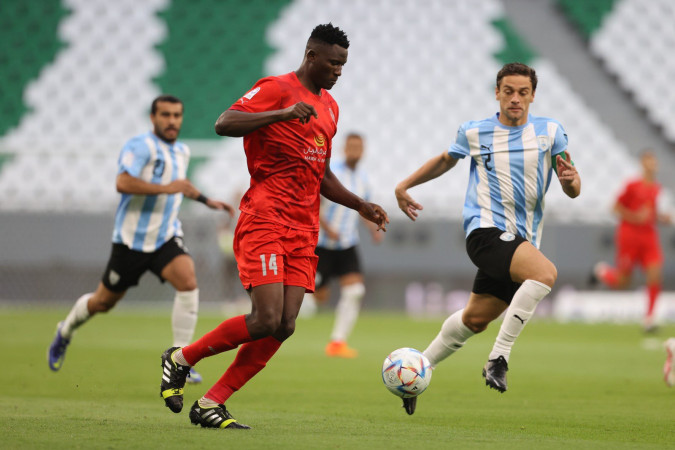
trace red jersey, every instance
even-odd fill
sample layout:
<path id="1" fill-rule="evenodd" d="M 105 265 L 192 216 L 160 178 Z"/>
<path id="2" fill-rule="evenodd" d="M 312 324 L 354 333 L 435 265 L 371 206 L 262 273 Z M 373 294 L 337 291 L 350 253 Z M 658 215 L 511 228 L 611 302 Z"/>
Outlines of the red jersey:
<path id="1" fill-rule="evenodd" d="M 331 155 L 331 142 L 336 132 L 339 112 L 337 103 L 327 91 L 322 89 L 320 95 L 315 95 L 301 84 L 295 72 L 283 75 L 263 78 L 257 82 L 251 90 L 229 108 L 229 109 L 252 113 L 283 109 L 302 101 L 314 106 L 319 118 L 312 117 L 308 123 L 302 125 L 298 119 L 274 123 L 260 128 L 244 136 L 244 146 L 250 178 L 250 187 L 241 200 L 240 211 L 300 230 L 319 231 L 320 186 L 325 171 L 326 161 Z"/>
<path id="2" fill-rule="evenodd" d="M 624 190 L 618 198 L 617 202 L 631 211 L 637 212 L 645 208 L 649 209 L 649 215 L 646 222 L 638 224 L 621 221 L 619 226 L 621 231 L 640 233 L 656 233 L 657 229 L 656 225 L 657 219 L 657 200 L 660 190 L 660 185 L 657 183 L 648 183 L 641 179 L 629 182 L 625 187 Z"/>

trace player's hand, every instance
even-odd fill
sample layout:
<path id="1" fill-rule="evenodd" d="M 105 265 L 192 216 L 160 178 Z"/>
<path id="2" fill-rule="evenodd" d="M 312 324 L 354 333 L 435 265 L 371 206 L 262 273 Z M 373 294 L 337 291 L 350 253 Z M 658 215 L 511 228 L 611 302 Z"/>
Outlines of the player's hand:
<path id="1" fill-rule="evenodd" d="M 326 233 L 329 239 L 334 240 L 339 240 L 340 236 L 339 232 L 334 229 L 335 228 L 330 227 L 326 227 L 325 230 Z"/>
<path id="2" fill-rule="evenodd" d="M 568 152 L 566 150 L 564 153 L 568 160 L 563 159 L 560 155 L 557 155 L 556 160 L 557 166 L 556 170 L 557 170 L 558 177 L 561 183 L 567 185 L 571 184 L 578 177 L 578 173 L 575 167 L 570 163 L 571 159 Z"/>
<path id="3" fill-rule="evenodd" d="M 208 207 L 215 210 L 219 210 L 227 212 L 231 218 L 234 217 L 235 209 L 229 204 L 218 200 L 214 200 L 209 198 L 206 203 Z"/>
<path id="4" fill-rule="evenodd" d="M 182 193 L 185 196 L 189 198 L 196 198 L 200 193 L 188 179 L 178 179 L 173 181 L 166 185 L 167 193 L 170 194 Z"/>
<path id="5" fill-rule="evenodd" d="M 370 221 L 374 223 L 378 226 L 377 231 L 381 230 L 386 232 L 386 226 L 389 222 L 388 216 L 385 210 L 380 206 L 376 204 L 368 202 L 362 202 L 361 206 L 360 206 L 358 211 L 361 216 L 365 219 Z"/>
<path id="6" fill-rule="evenodd" d="M 318 115 L 315 109 L 312 105 L 302 102 L 298 102 L 284 110 L 286 120 L 290 120 L 299 119 L 301 124 L 305 124 L 309 122 L 312 116 L 318 119 Z"/>
<path id="7" fill-rule="evenodd" d="M 395 190 L 395 196 L 396 196 L 399 208 L 414 222 L 418 216 L 418 211 L 423 210 L 423 206 L 417 202 L 408 194 L 406 190 L 401 188 L 397 186 Z"/>

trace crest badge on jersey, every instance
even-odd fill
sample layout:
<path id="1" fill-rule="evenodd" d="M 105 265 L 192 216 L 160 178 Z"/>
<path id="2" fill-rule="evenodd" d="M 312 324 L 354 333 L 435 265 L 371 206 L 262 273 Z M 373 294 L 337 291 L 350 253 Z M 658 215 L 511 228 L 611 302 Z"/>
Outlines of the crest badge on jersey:
<path id="1" fill-rule="evenodd" d="M 549 136 L 547 135 L 539 135 L 541 136 L 537 136 L 538 146 L 540 151 L 547 151 L 550 149 L 551 145 L 551 140 Z"/>

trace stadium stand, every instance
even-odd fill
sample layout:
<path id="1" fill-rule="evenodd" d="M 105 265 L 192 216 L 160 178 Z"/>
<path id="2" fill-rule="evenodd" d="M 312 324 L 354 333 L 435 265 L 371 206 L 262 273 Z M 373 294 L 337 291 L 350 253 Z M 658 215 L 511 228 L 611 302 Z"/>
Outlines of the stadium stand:
<path id="1" fill-rule="evenodd" d="M 613 74 L 624 89 L 631 94 L 634 100 L 646 113 L 650 121 L 662 129 L 665 137 L 671 142 L 675 141 L 675 87 L 672 82 L 672 74 L 675 66 L 670 55 L 675 45 L 675 30 L 672 26 L 675 16 L 675 3 L 668 0 L 654 0 L 647 2 L 639 0 L 623 0 L 615 3 L 614 7 L 604 18 L 601 24 L 590 37 L 590 48 L 594 55 L 600 59 L 608 71 Z"/>
<path id="2" fill-rule="evenodd" d="M 603 189 L 588 188 L 577 202 L 566 202 L 557 186 L 552 186 L 548 212 L 556 220 L 611 221 L 609 195 L 634 164 L 626 149 L 558 73 L 553 62 L 536 56 L 509 26 L 500 0 L 412 1 L 361 0 L 316 2 L 309 0 L 275 2 L 275 9 L 261 8 L 262 0 L 193 2 L 160 0 L 107 2 L 103 0 L 67 0 L 53 3 L 62 16 L 46 29 L 55 57 L 41 56 L 39 69 L 30 83 L 16 79 L 14 85 L 23 95 L 21 118 L 1 119 L 7 131 L 1 137 L 0 210 L 112 210 L 117 198 L 114 191 L 115 159 L 124 140 L 148 128 L 147 109 L 151 99 L 161 92 L 172 92 L 187 101 L 184 135 L 197 157 L 191 171 L 198 187 L 228 200 L 246 188 L 247 176 L 240 139 L 217 140 L 211 131 L 215 117 L 262 76 L 287 72 L 299 66 L 306 38 L 314 24 L 330 21 L 346 28 L 353 44 L 343 78 L 333 92 L 341 107 L 339 134 L 334 144 L 338 159 L 342 136 L 353 129 L 367 135 L 368 152 L 364 163 L 371 172 L 375 199 L 390 210 L 396 210 L 392 186 L 421 162 L 447 148 L 461 122 L 494 114 L 494 76 L 503 62 L 517 58 L 536 67 L 542 81 L 531 113 L 559 118 L 569 132 L 571 152 L 581 172 L 594 174 L 586 179 Z M 414 194 L 425 206 L 427 216 L 457 218 L 461 212 L 468 169 L 464 163 L 441 181 L 420 187 Z M 26 33 L 14 40 L 20 53 L 40 46 L 38 33 Z M 40 17 L 41 2 L 2 2 L 23 5 L 15 14 Z M 604 165 L 595 165 L 605 152 L 612 152 Z"/>

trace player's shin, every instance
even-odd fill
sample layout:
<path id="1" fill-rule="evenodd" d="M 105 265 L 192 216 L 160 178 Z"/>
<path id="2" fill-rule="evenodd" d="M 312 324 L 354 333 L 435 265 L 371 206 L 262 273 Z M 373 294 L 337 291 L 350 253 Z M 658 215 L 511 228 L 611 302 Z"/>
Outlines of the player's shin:
<path id="1" fill-rule="evenodd" d="M 62 323 L 60 330 L 61 335 L 66 339 L 70 339 L 74 331 L 80 326 L 87 321 L 90 317 L 88 306 L 89 299 L 93 296 L 93 293 L 86 293 L 78 299 L 65 319 Z"/>
<path id="2" fill-rule="evenodd" d="M 191 291 L 177 291 L 175 295 L 172 316 L 173 340 L 175 347 L 183 347 L 189 344 L 193 337 L 198 317 L 199 297 L 199 289 L 195 289 Z"/>
<path id="3" fill-rule="evenodd" d="M 265 367 L 267 363 L 280 347 L 282 343 L 273 337 L 269 336 L 242 345 L 237 354 L 234 360 L 225 373 L 211 389 L 204 395 L 205 399 L 212 400 L 219 404 L 224 404 L 226 400 Z"/>
<path id="4" fill-rule="evenodd" d="M 462 322 L 463 308 L 449 316 L 444 322 L 439 333 L 423 353 L 429 360 L 433 368 L 441 361 L 445 359 L 461 348 L 472 335 L 476 334 Z"/>
<path id="5" fill-rule="evenodd" d="M 361 283 L 356 283 L 341 287 L 341 295 L 336 308 L 336 316 L 331 338 L 332 341 L 336 341 L 345 342 L 351 333 L 358 317 L 360 311 L 362 299 L 365 293 L 365 286 Z"/>
<path id="6" fill-rule="evenodd" d="M 511 349 L 516 339 L 522 330 L 533 315 L 537 305 L 551 290 L 551 287 L 534 280 L 526 280 L 516 292 L 506 313 L 491 353 L 488 360 L 494 360 L 501 356 L 508 362 Z"/>

